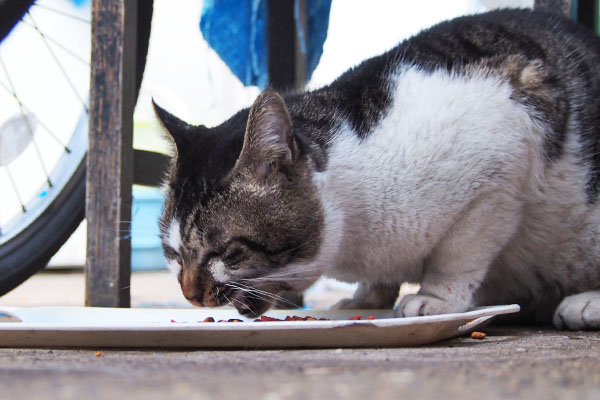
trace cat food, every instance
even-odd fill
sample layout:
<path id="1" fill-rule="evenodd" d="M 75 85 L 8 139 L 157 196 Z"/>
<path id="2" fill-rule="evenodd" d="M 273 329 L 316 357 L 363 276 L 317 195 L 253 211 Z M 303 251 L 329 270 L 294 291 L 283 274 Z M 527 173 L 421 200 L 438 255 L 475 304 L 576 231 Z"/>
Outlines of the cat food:
<path id="1" fill-rule="evenodd" d="M 104 354 L 100 351 L 97 351 L 95 354 L 95 357 L 100 357 Z"/>
<path id="2" fill-rule="evenodd" d="M 254 321 L 264 322 L 277 321 L 282 321 L 279 319 L 263 315 L 258 319 Z"/>
<path id="3" fill-rule="evenodd" d="M 287 316 L 283 319 L 280 319 L 263 315 L 253 321 L 256 322 L 261 322 L 294 321 L 328 321 L 331 319 L 325 318 L 317 318 L 310 316 L 301 317 L 296 315 L 292 316 Z M 232 318 L 227 320 L 220 320 L 217 322 L 244 322 L 243 320 L 239 319 Z M 208 317 L 201 321 L 197 322 L 215 322 L 215 319 L 212 317 Z M 356 315 L 349 318 L 349 320 L 362 320 L 362 315 Z M 376 318 L 373 316 L 369 316 L 364 319 L 367 320 L 373 320 Z M 171 320 L 172 323 L 176 322 L 175 320 Z"/>
<path id="4" fill-rule="evenodd" d="M 350 316 L 349 320 L 361 320 L 362 318 L 362 316 L 360 315 L 356 315 L 351 317 Z M 375 317 L 371 315 L 371 316 L 366 317 L 365 320 L 374 320 L 375 318 Z"/>
<path id="5" fill-rule="evenodd" d="M 471 333 L 471 338 L 475 339 L 479 339 L 480 340 L 485 338 L 486 337 L 486 333 L 474 331 L 474 332 Z"/>

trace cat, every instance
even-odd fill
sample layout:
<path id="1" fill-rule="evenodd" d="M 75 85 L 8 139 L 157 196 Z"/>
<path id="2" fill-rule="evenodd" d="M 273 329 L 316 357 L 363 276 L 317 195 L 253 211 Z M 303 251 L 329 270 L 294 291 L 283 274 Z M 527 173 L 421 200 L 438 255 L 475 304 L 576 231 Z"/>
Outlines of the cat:
<path id="1" fill-rule="evenodd" d="M 600 329 L 600 40 L 582 26 L 558 16 L 531 10 L 506 10 L 456 18 L 432 27 L 404 41 L 396 47 L 347 71 L 328 86 L 312 91 L 279 94 L 269 89 L 261 93 L 249 109 L 242 110 L 215 128 L 188 125 L 154 103 L 156 114 L 174 145 L 174 153 L 164 186 L 165 204 L 160 223 L 164 252 L 187 300 L 198 306 L 215 306 L 231 303 L 242 315 L 259 315 L 269 308 L 282 290 L 304 291 L 322 276 L 359 284 L 353 297 L 339 301 L 335 308 L 393 308 L 396 303 L 401 282 L 419 282 L 420 292 L 402 297 L 396 307 L 397 316 L 418 316 L 466 311 L 477 306 L 518 303 L 522 308 L 512 321 L 553 325 L 565 329 Z"/>

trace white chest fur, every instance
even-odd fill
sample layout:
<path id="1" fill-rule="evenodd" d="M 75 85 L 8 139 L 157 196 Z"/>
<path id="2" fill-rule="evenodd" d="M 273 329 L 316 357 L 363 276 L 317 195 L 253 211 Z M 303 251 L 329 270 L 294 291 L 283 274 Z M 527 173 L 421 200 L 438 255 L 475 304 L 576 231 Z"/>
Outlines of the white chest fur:
<path id="1" fill-rule="evenodd" d="M 369 136 L 361 141 L 347 125 L 337 134 L 332 145 L 327 170 L 313 177 L 324 203 L 326 230 L 319 261 L 329 276 L 348 281 L 375 281 L 379 280 L 416 281 L 420 279 L 423 261 L 462 212 L 482 193 L 535 172 L 534 164 L 538 164 L 541 136 L 521 105 L 510 99 L 511 89 L 507 83 L 495 77 L 462 77 L 449 75 L 444 72 L 427 73 L 407 67 L 396 76 L 392 108 Z"/>

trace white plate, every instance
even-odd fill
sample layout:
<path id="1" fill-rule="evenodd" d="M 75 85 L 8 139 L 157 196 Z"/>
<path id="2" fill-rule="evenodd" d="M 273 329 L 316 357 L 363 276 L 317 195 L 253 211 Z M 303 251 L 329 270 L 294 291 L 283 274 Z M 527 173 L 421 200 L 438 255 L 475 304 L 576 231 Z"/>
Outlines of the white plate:
<path id="1" fill-rule="evenodd" d="M 393 318 L 393 310 L 355 310 L 333 311 L 301 310 L 270 310 L 265 315 L 281 319 L 288 315 L 308 316 L 330 319 L 325 321 L 254 322 L 250 319 L 242 318 L 234 308 L 163 309 L 146 309 L 71 307 L 0 308 L 0 347 L 94 347 L 223 348 L 257 349 L 262 348 L 318 348 L 411 346 L 426 344 L 470 333 L 497 315 L 519 312 L 519 305 L 489 307 L 463 313 L 404 318 Z M 210 315 L 216 320 L 238 318 L 248 322 L 209 323 L 200 322 Z M 375 320 L 348 320 L 352 315 L 375 316 Z"/>

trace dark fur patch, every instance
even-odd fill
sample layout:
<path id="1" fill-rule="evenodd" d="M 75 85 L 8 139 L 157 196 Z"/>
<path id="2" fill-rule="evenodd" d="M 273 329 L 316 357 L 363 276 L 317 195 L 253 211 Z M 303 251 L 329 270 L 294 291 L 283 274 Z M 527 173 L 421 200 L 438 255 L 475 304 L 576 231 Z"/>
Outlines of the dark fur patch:
<path id="1" fill-rule="evenodd" d="M 233 167 L 241 151 L 248 110 L 242 110 L 220 126 L 209 130 L 204 128 L 196 127 L 190 130 L 189 139 L 178 153 L 172 166 L 168 182 L 169 192 L 167 207 L 175 217 L 181 218 L 187 216 L 196 208 L 201 207 L 223 189 L 220 183 L 222 179 Z"/>

